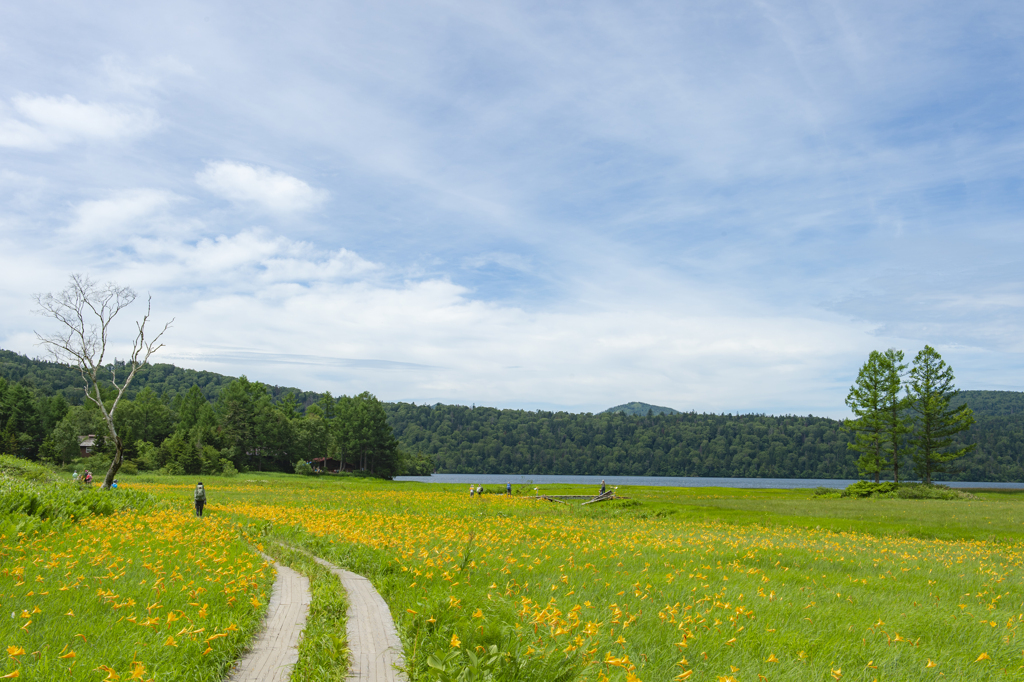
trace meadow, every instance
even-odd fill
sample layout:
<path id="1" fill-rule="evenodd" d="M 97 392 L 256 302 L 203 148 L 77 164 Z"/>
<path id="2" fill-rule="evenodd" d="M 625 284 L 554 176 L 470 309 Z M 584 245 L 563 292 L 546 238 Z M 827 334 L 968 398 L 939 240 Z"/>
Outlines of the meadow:
<path id="1" fill-rule="evenodd" d="M 186 517 L 192 479 L 125 477 L 126 488 L 166 501 L 167 508 L 146 515 L 144 537 L 180 534 L 196 528 L 223 533 L 223 541 L 208 546 L 219 554 L 245 540 L 284 557 L 286 544 L 297 545 L 369 577 L 389 603 L 404 644 L 412 680 L 736 680 L 825 680 L 1016 679 L 1024 677 L 1024 644 L 1016 640 L 1024 619 L 1024 496 L 983 492 L 978 501 L 810 499 L 810 491 L 636 488 L 619 492 L 631 499 L 584 507 L 528 499 L 521 487 L 511 498 L 494 492 L 471 499 L 460 486 L 245 474 L 235 479 L 210 479 L 208 517 L 199 525 Z M 208 604 L 206 619 L 222 619 L 192 639 L 186 630 L 173 648 L 135 633 L 173 635 L 163 624 L 127 630 L 142 643 L 119 659 L 89 659 L 90 679 L 103 679 L 99 665 L 130 671 L 134 660 L 147 666 L 144 679 L 174 679 L 168 661 L 202 658 L 205 637 L 226 631 L 240 605 L 209 594 L 172 607 L 200 628 L 196 605 Z M 117 551 L 84 540 L 92 523 L 117 523 L 116 515 L 81 521 L 64 538 L 36 536 L 3 540 L 2 551 L 20 553 L 24 574 L 15 579 L 0 568 L 0 604 L 33 614 L 26 590 L 41 568 L 30 559 L 60 554 L 80 565 L 106 552 L 96 565 L 106 571 Z M 76 632 L 92 639 L 111 623 L 127 628 L 116 608 L 86 627 L 16 643 L 14 629 L 0 631 L 29 654 L 9 656 L 7 671 L 43 648 L 59 656 L 73 648 L 85 668 Z M 325 631 L 326 620 L 337 627 L 340 605 L 311 620 L 321 646 L 307 648 L 304 658 L 331 653 L 314 667 L 335 666 L 317 679 L 343 679 L 344 661 L 336 652 L 340 634 Z M 242 548 L 234 561 L 245 576 L 258 571 L 246 594 L 262 601 L 270 573 Z M 178 551 L 174 564 L 196 546 L 182 541 L 146 551 Z M 82 570 L 94 595 L 124 585 L 102 582 Z M 544 493 L 580 493 L 593 491 L 549 486 Z M 114 563 L 113 575 L 139 563 Z M 208 575 L 182 578 L 207 584 Z"/>

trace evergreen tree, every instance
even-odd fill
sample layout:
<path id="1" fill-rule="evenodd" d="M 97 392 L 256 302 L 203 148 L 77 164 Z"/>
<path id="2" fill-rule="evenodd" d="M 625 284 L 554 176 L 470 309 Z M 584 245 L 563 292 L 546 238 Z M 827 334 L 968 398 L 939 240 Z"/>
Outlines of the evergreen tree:
<path id="1" fill-rule="evenodd" d="M 910 407 L 915 417 L 910 442 L 911 454 L 917 470 L 923 481 L 930 485 L 933 473 L 948 473 L 947 464 L 964 456 L 974 448 L 974 444 L 953 448 L 957 435 L 968 429 L 975 421 L 973 411 L 965 404 L 951 408 L 951 403 L 959 393 L 953 384 L 954 374 L 935 349 L 926 345 L 914 359 L 907 391 Z"/>
<path id="2" fill-rule="evenodd" d="M 889 348 L 886 352 L 872 351 L 868 360 L 858 374 L 857 382 L 850 389 L 846 402 L 857 418 L 844 423 L 844 428 L 854 432 L 854 440 L 847 447 L 861 453 L 856 465 L 862 474 L 873 475 L 877 483 L 882 472 L 890 468 L 893 472 L 894 478 L 898 483 L 905 436 L 908 432 L 907 400 L 901 396 L 903 376 L 907 366 L 903 361 L 903 352 Z"/>
<path id="3" fill-rule="evenodd" d="M 848 444 L 848 448 L 860 453 L 857 466 L 861 474 L 874 475 L 875 483 L 879 481 L 880 473 L 888 464 L 885 454 L 887 437 L 884 402 L 886 372 L 884 366 L 884 357 L 879 351 L 872 351 L 868 360 L 860 370 L 855 384 L 851 387 L 845 402 L 857 418 L 844 422 L 844 428 L 854 433 L 854 440 Z"/>

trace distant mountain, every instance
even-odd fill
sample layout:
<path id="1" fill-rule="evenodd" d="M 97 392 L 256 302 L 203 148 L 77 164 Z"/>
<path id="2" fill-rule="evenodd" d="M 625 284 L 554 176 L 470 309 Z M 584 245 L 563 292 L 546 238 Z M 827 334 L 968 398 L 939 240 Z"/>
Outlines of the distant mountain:
<path id="1" fill-rule="evenodd" d="M 630 402 L 625 404 L 619 405 L 605 410 L 600 414 L 611 413 L 620 413 L 632 416 L 646 416 L 650 413 L 654 415 L 671 415 L 682 414 L 675 409 L 639 402 Z"/>

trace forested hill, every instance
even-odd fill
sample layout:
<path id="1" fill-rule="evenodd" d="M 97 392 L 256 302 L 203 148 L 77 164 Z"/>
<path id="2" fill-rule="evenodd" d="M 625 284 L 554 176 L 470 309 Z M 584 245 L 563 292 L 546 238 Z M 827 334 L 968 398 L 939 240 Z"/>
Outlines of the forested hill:
<path id="1" fill-rule="evenodd" d="M 397 438 L 406 449 L 431 454 L 440 473 L 471 473 L 566 474 L 810 478 L 857 478 L 856 454 L 845 447 L 851 437 L 838 420 L 816 417 L 680 413 L 673 415 L 635 416 L 618 413 L 581 414 L 442 405 L 420 406 L 400 403 L 384 405 Z M 1024 415 L 990 416 L 982 413 L 964 440 L 979 444 L 973 453 L 958 462 L 964 470 L 952 480 L 1005 481 L 1024 480 Z"/>
<path id="2" fill-rule="evenodd" d="M 389 421 L 402 448 L 431 455 L 438 472 L 486 473 L 770 477 L 857 478 L 856 455 L 845 447 L 850 437 L 837 420 L 810 416 L 723 415 L 688 413 L 657 413 L 657 406 L 631 402 L 599 414 L 512 410 L 448 405 L 420 406 L 403 403 L 384 404 Z M 963 469 L 958 480 L 1024 480 L 1024 393 L 1004 391 L 964 391 L 961 398 L 976 411 L 977 422 L 963 438 L 978 445 L 974 452 L 959 462 Z M 72 405 L 82 402 L 81 379 L 76 369 L 0 350 L 0 377 L 22 385 L 41 398 L 61 392 Z M 140 369 L 129 397 L 148 386 L 168 405 L 194 385 L 212 402 L 235 377 L 180 368 L 167 364 L 156 364 Z M 320 399 L 318 394 L 274 385 L 268 389 L 275 402 L 292 393 L 299 411 Z"/>
<path id="3" fill-rule="evenodd" d="M 77 368 L 55 362 L 32 359 L 14 352 L 0 349 L 0 377 L 25 385 L 47 395 L 62 394 L 70 404 L 81 404 L 83 398 L 82 379 Z M 199 387 L 204 397 L 210 401 L 216 400 L 221 390 L 237 378 L 212 372 L 180 368 L 171 364 L 157 363 L 143 366 L 139 369 L 126 395 L 128 399 L 133 399 L 138 392 L 147 387 L 165 399 L 184 394 L 194 385 Z M 276 401 L 291 392 L 303 408 L 319 400 L 319 394 L 288 387 L 268 386 L 270 392 Z M 124 362 L 110 364 L 116 369 Z"/>
<path id="4" fill-rule="evenodd" d="M 678 410 L 671 408 L 653 405 L 641 402 L 631 402 L 607 409 L 601 413 L 621 413 L 636 416 L 650 416 L 664 414 L 681 414 Z"/>

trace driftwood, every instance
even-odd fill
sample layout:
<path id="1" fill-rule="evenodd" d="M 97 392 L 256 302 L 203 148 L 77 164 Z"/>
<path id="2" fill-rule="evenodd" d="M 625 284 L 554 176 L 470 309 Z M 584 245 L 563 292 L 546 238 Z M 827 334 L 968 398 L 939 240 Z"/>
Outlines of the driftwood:
<path id="1" fill-rule="evenodd" d="M 589 501 L 581 504 L 585 505 L 608 500 L 616 499 L 615 493 L 612 489 L 604 493 L 600 494 Z"/>
<path id="2" fill-rule="evenodd" d="M 570 500 L 587 500 L 581 504 L 583 505 L 611 500 L 616 500 L 629 499 L 622 497 L 617 497 L 613 490 L 609 490 L 604 493 L 597 496 L 579 495 L 544 495 L 540 494 L 533 496 L 533 499 L 550 501 L 568 504 Z"/>

